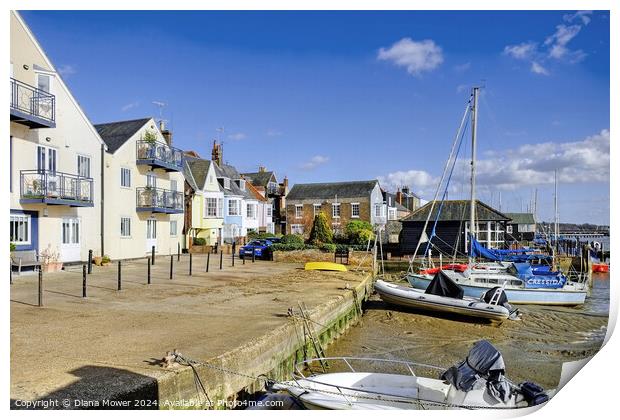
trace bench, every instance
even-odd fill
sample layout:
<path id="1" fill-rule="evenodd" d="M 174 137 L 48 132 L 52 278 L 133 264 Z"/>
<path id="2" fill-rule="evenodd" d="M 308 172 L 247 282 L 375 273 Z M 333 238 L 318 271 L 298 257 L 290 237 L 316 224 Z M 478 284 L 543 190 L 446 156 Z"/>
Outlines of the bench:
<path id="1" fill-rule="evenodd" d="M 21 274 L 22 267 L 32 267 L 36 269 L 41 269 L 41 264 L 39 261 L 39 257 L 36 250 L 26 250 L 24 251 L 15 251 L 11 252 L 11 268 L 16 267 L 18 268 L 18 274 Z"/>
<path id="2" fill-rule="evenodd" d="M 336 250 L 334 254 L 334 263 L 336 263 L 338 258 L 340 259 L 340 263 L 348 265 L 349 263 L 349 249 L 347 248 L 345 249 L 336 249 Z M 346 263 L 342 261 L 346 259 Z"/>

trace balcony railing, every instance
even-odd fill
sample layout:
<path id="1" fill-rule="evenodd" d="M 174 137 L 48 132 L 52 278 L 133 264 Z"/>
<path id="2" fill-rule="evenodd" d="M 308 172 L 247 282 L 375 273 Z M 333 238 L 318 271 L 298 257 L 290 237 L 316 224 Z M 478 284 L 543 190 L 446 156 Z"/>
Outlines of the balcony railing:
<path id="1" fill-rule="evenodd" d="M 166 213 L 170 214 L 183 212 L 183 196 L 182 192 L 150 187 L 136 188 L 136 205 L 137 211 L 147 211 L 155 213 Z"/>
<path id="2" fill-rule="evenodd" d="M 53 205 L 67 205 L 73 207 L 93 207 L 93 179 L 55 171 L 37 170 L 22 170 L 20 173 L 20 203 L 43 203 Z"/>
<path id="3" fill-rule="evenodd" d="M 163 169 L 168 172 L 175 171 L 182 171 L 183 167 L 183 154 L 182 150 L 170 146 L 162 142 L 143 140 L 138 140 L 136 146 L 137 164 L 144 164 Z"/>
<path id="4" fill-rule="evenodd" d="M 10 90 L 11 94 L 10 103 L 10 117 L 11 121 L 19 122 L 32 128 L 52 128 L 56 126 L 55 121 L 55 96 L 47 92 L 12 78 L 10 78 Z"/>

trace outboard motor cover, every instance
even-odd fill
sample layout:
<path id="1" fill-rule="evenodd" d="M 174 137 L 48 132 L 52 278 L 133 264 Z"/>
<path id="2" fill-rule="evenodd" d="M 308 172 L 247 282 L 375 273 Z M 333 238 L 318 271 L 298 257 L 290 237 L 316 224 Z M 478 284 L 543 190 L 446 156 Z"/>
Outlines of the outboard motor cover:
<path id="1" fill-rule="evenodd" d="M 490 303 L 493 297 L 494 297 L 498 290 L 502 289 L 503 288 L 497 286 L 485 292 L 482 296 L 482 300 L 486 303 Z M 508 303 L 508 299 L 506 294 L 504 290 L 501 290 L 499 300 L 495 303 L 498 305 L 505 306 L 506 303 Z"/>
<path id="2" fill-rule="evenodd" d="M 541 404 L 549 400 L 548 395 L 544 391 L 544 389 L 537 384 L 530 382 L 524 382 L 519 385 L 520 391 L 527 402 L 529 406 Z"/>
<path id="3" fill-rule="evenodd" d="M 507 401 L 510 397 L 511 391 L 510 386 L 504 377 L 505 370 L 505 366 L 502 355 L 492 344 L 485 340 L 482 340 L 475 343 L 465 360 L 453 366 L 441 375 L 440 379 L 448 381 L 459 390 L 466 392 L 475 389 L 480 389 L 486 385 L 489 394 L 499 401 Z"/>

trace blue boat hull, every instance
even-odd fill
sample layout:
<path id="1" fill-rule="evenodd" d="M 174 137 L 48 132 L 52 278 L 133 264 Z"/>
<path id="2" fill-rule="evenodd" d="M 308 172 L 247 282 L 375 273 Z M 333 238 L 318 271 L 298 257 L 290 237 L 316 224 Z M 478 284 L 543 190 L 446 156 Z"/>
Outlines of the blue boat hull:
<path id="1" fill-rule="evenodd" d="M 505 292 L 510 303 L 513 304 L 531 304 L 550 305 L 573 306 L 584 304 L 587 293 L 585 290 L 581 291 L 577 291 L 557 289 L 514 289 L 506 288 Z M 467 285 L 460 283 L 458 284 L 464 289 L 464 295 L 477 298 L 490 289 L 490 287 Z M 425 290 L 428 286 L 431 280 L 423 277 L 409 274 L 407 279 L 412 287 Z"/>

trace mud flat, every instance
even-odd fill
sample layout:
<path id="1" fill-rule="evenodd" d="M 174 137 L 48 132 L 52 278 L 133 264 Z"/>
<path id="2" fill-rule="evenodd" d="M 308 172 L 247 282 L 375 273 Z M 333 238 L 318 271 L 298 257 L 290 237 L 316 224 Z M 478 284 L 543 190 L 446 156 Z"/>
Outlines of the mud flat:
<path id="1" fill-rule="evenodd" d="M 507 367 L 507 376 L 515 381 L 531 380 L 548 389 L 558 385 L 563 362 L 581 359 L 594 355 L 601 347 L 607 329 L 609 300 L 609 276 L 595 275 L 592 295 L 583 306 L 574 308 L 551 307 L 532 305 L 519 305 L 522 314 L 522 321 L 506 321 L 499 327 L 462 321 L 454 318 L 443 318 L 386 305 L 375 294 L 367 303 L 362 321 L 328 349 L 328 356 L 352 356 L 407 360 L 447 367 L 463 359 L 474 342 L 483 338 L 492 342 L 503 354 Z M 398 282 L 399 275 L 392 275 L 390 281 Z"/>

